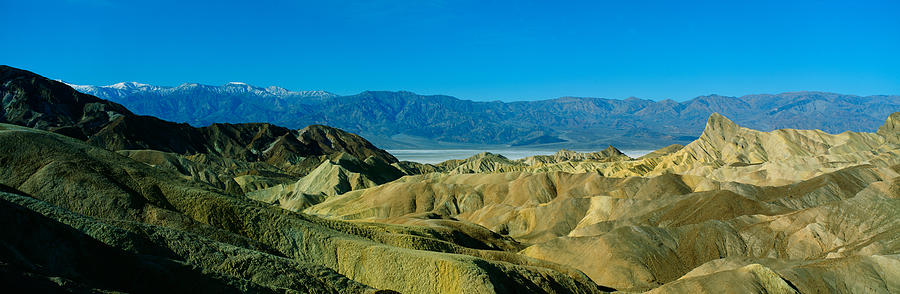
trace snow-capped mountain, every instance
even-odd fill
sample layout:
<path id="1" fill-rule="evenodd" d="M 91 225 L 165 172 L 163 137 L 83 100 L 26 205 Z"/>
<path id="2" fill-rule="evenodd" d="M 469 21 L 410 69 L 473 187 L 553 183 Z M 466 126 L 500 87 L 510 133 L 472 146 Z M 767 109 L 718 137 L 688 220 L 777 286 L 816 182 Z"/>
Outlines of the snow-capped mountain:
<path id="1" fill-rule="evenodd" d="M 196 91 L 199 89 L 212 93 L 226 95 L 240 95 L 271 96 L 281 98 L 329 98 L 338 96 L 326 91 L 291 91 L 281 87 L 273 86 L 264 88 L 254 86 L 241 82 L 230 82 L 220 86 L 213 86 L 194 83 L 187 83 L 174 87 L 170 87 L 158 86 L 136 82 L 121 82 L 111 85 L 103 86 L 67 84 L 80 92 L 115 101 L 116 97 L 122 98 L 141 93 L 148 93 L 152 92 L 158 95 L 168 95 L 188 91 Z"/>
<path id="2" fill-rule="evenodd" d="M 303 110 L 338 96 L 325 91 L 291 91 L 284 88 L 273 86 L 263 88 L 240 82 L 230 82 L 220 86 L 213 86 L 194 83 L 187 83 L 173 87 L 158 86 L 135 82 L 122 82 L 105 86 L 67 84 L 78 91 L 122 104 L 137 114 L 152 115 L 171 121 L 184 122 L 199 126 L 203 126 L 216 122 L 238 123 L 243 122 L 263 122 L 278 119 L 279 114 L 289 113 Z"/>
<path id="3" fill-rule="evenodd" d="M 112 85 L 104 86 L 78 85 L 65 83 L 80 92 L 100 97 L 111 100 L 115 100 L 115 98 L 121 98 L 137 92 L 159 91 L 164 88 L 141 83 L 133 82 L 121 82 Z"/>

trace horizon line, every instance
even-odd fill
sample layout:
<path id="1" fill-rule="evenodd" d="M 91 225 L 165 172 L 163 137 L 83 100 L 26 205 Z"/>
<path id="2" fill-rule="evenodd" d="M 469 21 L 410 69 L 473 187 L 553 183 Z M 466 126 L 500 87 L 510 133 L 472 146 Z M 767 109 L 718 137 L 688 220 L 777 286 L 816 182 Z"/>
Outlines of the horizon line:
<path id="1" fill-rule="evenodd" d="M 99 85 L 79 84 L 71 83 L 61 79 L 52 79 L 70 86 L 110 88 L 116 85 L 121 84 L 132 83 L 170 89 L 188 85 L 196 85 L 212 87 L 224 87 L 232 84 L 249 86 L 255 88 L 261 89 L 278 88 L 286 90 L 290 92 L 324 92 L 340 97 L 346 97 L 358 95 L 369 92 L 379 92 L 408 93 L 423 96 L 442 96 L 449 97 L 460 100 L 476 102 L 497 102 L 506 103 L 521 102 L 544 101 L 571 98 L 588 99 L 625 100 L 634 99 L 657 102 L 669 100 L 677 102 L 684 102 L 693 100 L 698 98 L 715 96 L 737 98 L 742 98 L 747 96 L 764 95 L 777 95 L 809 93 L 822 94 L 828 94 L 861 97 L 863 98 L 881 96 L 900 96 L 900 94 L 879 94 L 867 95 L 851 94 L 817 90 L 810 90 L 788 91 L 776 93 L 753 93 L 740 95 L 736 96 L 713 93 L 695 96 L 681 100 L 671 98 L 657 99 L 642 98 L 634 96 L 630 96 L 623 98 L 614 98 L 590 96 L 565 95 L 552 98 L 530 98 L 511 100 L 502 100 L 498 99 L 488 100 L 465 98 L 461 98 L 453 95 L 443 94 L 422 94 L 414 91 L 401 89 L 397 90 L 363 90 L 354 94 L 341 94 L 326 90 L 294 90 L 275 85 L 265 86 L 259 86 L 249 83 L 237 81 L 232 81 L 219 85 L 195 82 L 185 82 L 176 86 L 158 85 L 134 81 L 124 81 L 107 85 Z"/>

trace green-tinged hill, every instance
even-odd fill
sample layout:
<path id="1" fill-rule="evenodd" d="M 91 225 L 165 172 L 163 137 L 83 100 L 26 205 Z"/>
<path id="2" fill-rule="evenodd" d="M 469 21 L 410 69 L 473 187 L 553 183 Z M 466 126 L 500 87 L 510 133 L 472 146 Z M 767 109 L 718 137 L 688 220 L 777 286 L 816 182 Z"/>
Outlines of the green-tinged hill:
<path id="1" fill-rule="evenodd" d="M 443 232 L 425 227 L 372 225 L 327 220 L 288 211 L 246 198 L 226 194 L 210 186 L 186 180 L 171 171 L 152 167 L 107 150 L 67 137 L 38 130 L 5 124 L 0 126 L 0 183 L 5 187 L 0 207 L 11 214 L 3 214 L 4 225 L 29 232 L 24 239 L 12 231 L 5 231 L 3 262 L 7 279 L 24 276 L 30 280 L 21 286 L 57 288 L 75 286 L 125 292 L 150 292 L 163 286 L 153 281 L 168 281 L 165 285 L 184 292 L 252 291 L 342 292 L 371 292 L 370 288 L 395 290 L 405 293 L 520 292 L 589 293 L 601 290 L 577 270 L 503 251 L 465 247 L 472 242 L 454 242 L 465 233 L 456 230 L 455 238 L 443 238 Z M 122 275 L 126 268 L 152 274 L 144 280 Z M 59 239 L 62 247 L 35 246 L 39 243 Z"/>

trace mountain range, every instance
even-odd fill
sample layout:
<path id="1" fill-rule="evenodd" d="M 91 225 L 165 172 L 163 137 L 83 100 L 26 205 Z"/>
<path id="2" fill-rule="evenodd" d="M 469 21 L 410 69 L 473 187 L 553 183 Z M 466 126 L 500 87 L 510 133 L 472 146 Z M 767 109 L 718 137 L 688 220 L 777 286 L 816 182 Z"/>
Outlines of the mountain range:
<path id="1" fill-rule="evenodd" d="M 821 130 L 782 129 L 763 131 L 747 128 L 716 112 L 707 117 L 698 138 L 685 145 L 674 144 L 634 159 L 612 146 L 591 154 L 566 150 L 514 160 L 490 153 L 433 164 L 400 161 L 359 135 L 321 124 L 292 128 L 266 123 L 219 123 L 198 127 L 133 113 L 123 105 L 79 92 L 69 86 L 25 70 L 0 65 L 0 227 L 0 280 L 7 292 L 96 293 L 100 292 L 235 293 L 886 293 L 900 293 L 900 156 L 900 111 L 884 117 L 876 131 L 828 133 Z"/>
<path id="2" fill-rule="evenodd" d="M 566 97 L 548 100 L 509 102 L 478 102 L 441 95 L 419 95 L 411 92 L 367 91 L 355 95 L 341 96 L 322 91 L 306 91 L 294 92 L 278 87 L 263 88 L 234 82 L 219 86 L 210 86 L 193 83 L 172 87 L 163 87 L 130 82 L 105 86 L 70 85 L 78 91 L 119 103 L 139 114 L 200 126 L 218 123 L 264 122 L 294 128 L 315 124 L 328 125 L 362 135 L 381 147 L 391 149 L 497 145 L 520 147 L 602 149 L 609 145 L 630 149 L 654 149 L 673 144 L 687 144 L 699 136 L 709 114 L 720 113 L 742 125 L 765 131 L 784 128 L 819 129 L 829 133 L 848 131 L 873 131 L 883 122 L 883 118 L 900 107 L 900 96 L 893 95 L 859 96 L 819 92 L 799 92 L 732 97 L 716 95 L 702 96 L 681 102 L 670 100 L 655 101 L 635 98 L 617 99 Z"/>

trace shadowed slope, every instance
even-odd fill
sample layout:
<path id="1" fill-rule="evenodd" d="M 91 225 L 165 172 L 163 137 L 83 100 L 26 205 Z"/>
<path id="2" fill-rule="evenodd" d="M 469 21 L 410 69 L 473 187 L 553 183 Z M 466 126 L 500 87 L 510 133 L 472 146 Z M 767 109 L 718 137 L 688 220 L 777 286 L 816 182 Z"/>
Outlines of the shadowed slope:
<path id="1" fill-rule="evenodd" d="M 206 185 L 187 181 L 168 171 L 153 168 L 109 151 L 93 147 L 73 139 L 40 131 L 3 124 L 0 133 L 0 183 L 67 210 L 128 230 L 147 230 L 146 224 L 177 235 L 186 234 L 192 238 L 207 239 L 252 251 L 287 258 L 305 268 L 324 266 L 352 280 L 378 288 L 420 293 L 455 293 L 467 291 L 490 292 L 513 292 L 589 293 L 600 290 L 582 274 L 572 269 L 502 251 L 491 251 L 469 248 L 435 238 L 421 232 L 415 227 L 407 227 L 403 230 L 320 219 L 267 206 L 246 198 L 226 195 Z M 233 272 L 219 260 L 208 264 L 194 252 L 180 247 L 198 243 L 191 241 L 179 245 L 171 244 L 169 248 L 180 253 L 185 263 L 213 272 L 242 277 L 247 271 Z M 284 286 L 288 278 L 279 272 L 245 278 L 262 279 L 262 284 Z M 323 272 L 307 270 L 316 279 L 324 279 Z"/>
<path id="2" fill-rule="evenodd" d="M 3 99 L 0 121 L 57 132 L 87 141 L 93 145 L 112 150 L 135 149 L 150 149 L 187 155 L 201 153 L 248 161 L 267 161 L 278 164 L 296 161 L 298 157 L 303 157 L 344 152 L 362 159 L 374 156 L 389 163 L 398 161 L 394 157 L 358 136 L 326 126 L 316 125 L 297 131 L 264 123 L 234 124 L 216 124 L 201 128 L 195 128 L 188 125 L 169 122 L 154 117 L 134 115 L 121 105 L 78 92 L 63 83 L 51 80 L 30 72 L 6 66 L 0 66 L 0 95 Z"/>

